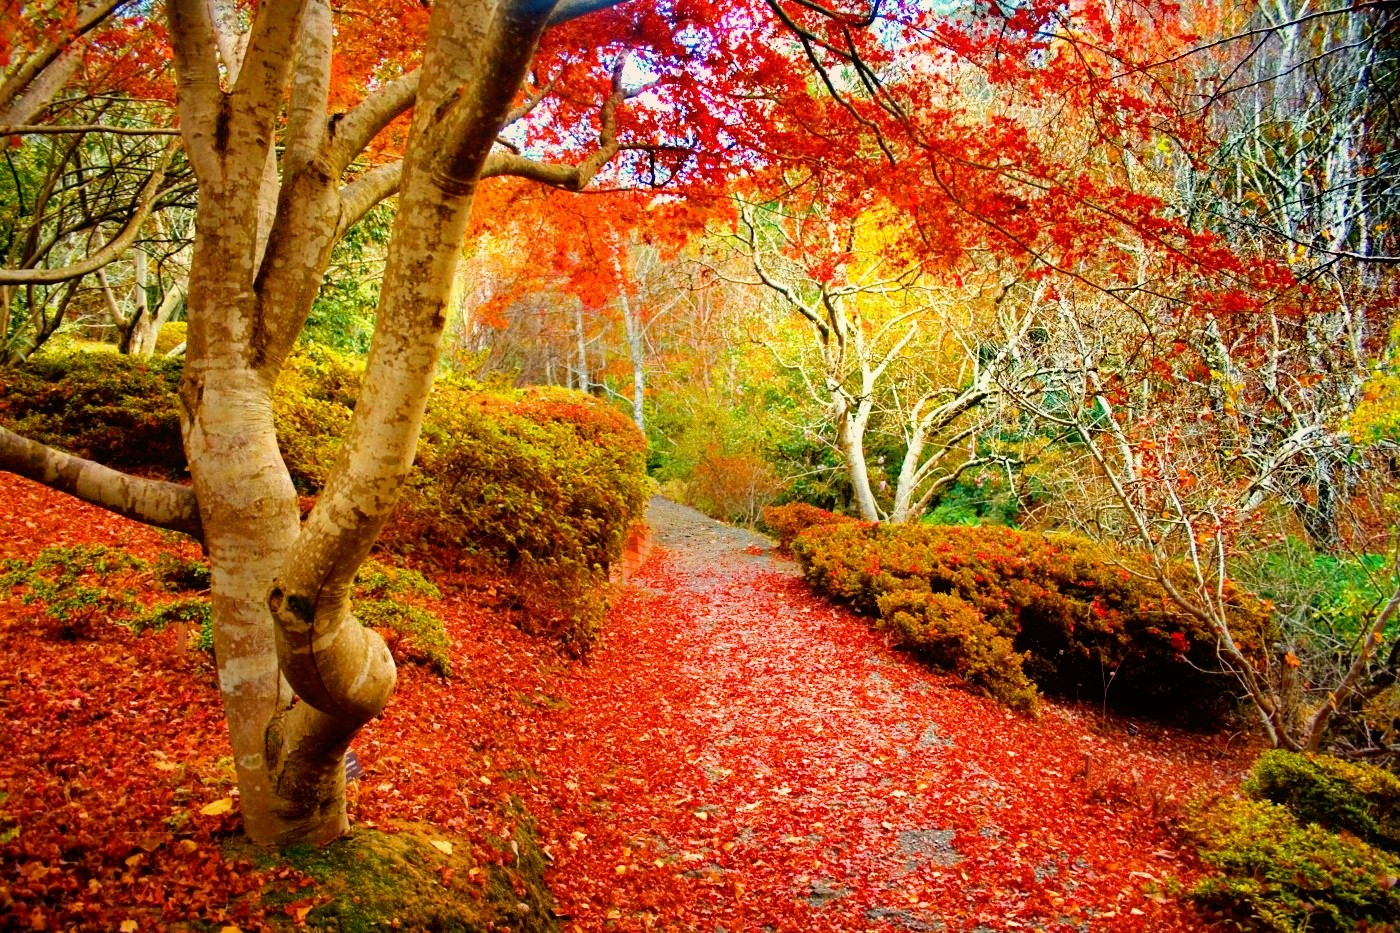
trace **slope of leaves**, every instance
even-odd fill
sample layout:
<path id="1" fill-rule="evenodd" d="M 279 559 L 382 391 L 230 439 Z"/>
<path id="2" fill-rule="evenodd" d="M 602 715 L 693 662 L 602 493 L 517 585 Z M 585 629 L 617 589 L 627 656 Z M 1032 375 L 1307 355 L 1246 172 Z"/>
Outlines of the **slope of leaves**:
<path id="1" fill-rule="evenodd" d="M 1040 722 L 1024 721 L 893 652 L 858 619 L 812 596 L 795 577 L 740 564 L 693 569 L 676 556 L 653 558 L 609 615 L 606 638 L 587 664 L 571 661 L 509 624 L 493 581 L 458 573 L 435 578 L 444 598 L 424 602 L 446 625 L 453 679 L 407 665 L 390 708 L 354 742 L 366 775 L 352 786 L 352 820 L 382 830 L 413 821 L 438 829 L 480 870 L 443 881 L 485 891 L 490 869 L 518 859 L 509 843 L 526 820 L 515 800 L 534 815 L 561 921 L 570 930 L 727 929 L 824 930 L 988 929 L 1203 930 L 1206 924 L 1163 891 L 1172 876 L 1190 886 L 1201 870 L 1163 828 L 1162 816 L 1186 789 L 1237 782 L 1248 756 L 1224 742 L 1144 725 L 1136 737 L 1090 711 L 1050 705 Z M 310 894 L 285 911 L 261 903 L 258 893 L 301 883 L 223 853 L 237 826 L 237 809 L 207 817 L 200 809 L 230 797 L 231 778 L 214 676 L 205 662 L 177 657 L 171 630 L 138 637 L 111 625 L 89 641 L 63 642 L 31 633 L 25 606 L 0 601 L 0 793 L 0 925 L 112 930 L 128 919 L 149 930 L 192 918 L 249 929 L 290 924 L 316 902 Z M 105 543 L 154 562 L 160 551 L 193 549 L 20 480 L 0 475 L 5 512 L 4 557 L 31 558 L 49 544 Z"/>

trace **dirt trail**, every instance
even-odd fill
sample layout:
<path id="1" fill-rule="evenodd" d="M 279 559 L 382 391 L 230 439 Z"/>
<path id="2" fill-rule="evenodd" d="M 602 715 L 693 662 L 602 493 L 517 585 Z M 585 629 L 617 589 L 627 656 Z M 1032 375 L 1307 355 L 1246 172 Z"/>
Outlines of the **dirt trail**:
<path id="1" fill-rule="evenodd" d="M 779 930 L 1046 931 L 1192 930 L 1209 928 L 1161 890 L 1173 876 L 1190 881 L 1199 869 L 1173 843 L 1154 811 L 1169 795 L 1232 778 L 1240 763 L 1214 741 L 1144 725 L 1136 737 L 1086 710 L 1050 705 L 1038 721 L 1016 717 L 890 648 L 863 621 L 810 595 L 790 562 L 771 556 L 770 541 L 717 523 L 689 509 L 658 498 L 649 513 L 659 548 L 612 613 L 606 645 L 558 686 L 565 709 L 537 724 L 549 744 L 539 798 L 531 802 L 556 857 L 550 880 L 573 930 Z M 1087 752 L 1096 764 L 1088 780 L 1075 776 Z"/>

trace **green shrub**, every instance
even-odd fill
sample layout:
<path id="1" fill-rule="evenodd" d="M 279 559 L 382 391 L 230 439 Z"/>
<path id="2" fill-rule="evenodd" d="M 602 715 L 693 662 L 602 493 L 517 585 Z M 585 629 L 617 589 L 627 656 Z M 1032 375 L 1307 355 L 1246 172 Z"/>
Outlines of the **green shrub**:
<path id="1" fill-rule="evenodd" d="M 139 634 L 145 631 L 162 631 L 172 623 L 186 623 L 194 626 L 197 632 L 195 645 L 200 651 L 213 652 L 213 625 L 212 608 L 207 600 L 196 598 L 181 598 L 170 602 L 155 605 L 132 619 L 129 623 L 133 631 Z"/>
<path id="2" fill-rule="evenodd" d="M 1016 652 L 1010 639 L 1005 637 L 970 604 L 953 595 L 901 589 L 884 594 L 878 601 L 881 628 L 896 631 L 905 643 L 936 665 L 952 670 L 968 682 L 1015 709 L 1033 713 L 1037 704 L 1036 690 L 1023 671 L 1024 655 Z"/>
<path id="3" fill-rule="evenodd" d="M 1215 634 L 1200 622 L 1175 610 L 1158 584 L 1128 572 L 1122 565 L 1127 556 L 1073 536 L 1047 536 L 992 526 L 970 527 L 898 526 L 848 523 L 813 527 L 795 539 L 792 547 L 809 582 L 819 591 L 868 615 L 882 617 L 880 599 L 895 592 L 948 594 L 968 605 L 1015 650 L 1001 655 L 1010 665 L 1018 655 L 1026 677 L 1048 692 L 1105 701 L 1118 709 L 1148 715 L 1210 722 L 1233 708 L 1236 683 L 1227 675 L 1206 673 L 1217 666 Z M 1226 595 L 1234 611 L 1234 632 L 1246 653 L 1258 653 L 1270 621 L 1264 604 L 1235 589 Z M 1016 673 L 1006 673 L 1006 691 L 1015 695 Z M 972 644 L 960 636 L 954 643 Z"/>
<path id="4" fill-rule="evenodd" d="M 0 423 L 31 439 L 119 469 L 175 477 L 185 473 L 185 462 L 177 414 L 176 396 L 183 364 L 178 360 L 142 359 L 114 354 L 77 352 L 65 354 L 42 354 L 29 360 L 23 368 L 0 370 Z"/>
<path id="5" fill-rule="evenodd" d="M 469 392 L 447 384 L 433 395 L 419 453 L 419 468 L 411 478 L 397 524 L 411 536 L 423 535 L 432 544 L 490 555 L 510 566 L 526 554 L 537 563 L 568 561 L 584 566 L 604 568 L 620 556 L 629 526 L 643 514 L 649 491 L 644 472 L 644 440 L 631 422 L 611 407 L 578 393 L 554 389 L 532 389 L 509 393 Z M 400 548 L 406 543 L 402 534 L 391 539 Z"/>
<path id="6" fill-rule="evenodd" d="M 1264 801 L 1224 798 L 1195 809 L 1186 820 L 1185 829 L 1199 846 L 1202 859 L 1221 873 L 1199 883 L 1190 893 L 1193 900 L 1207 910 L 1233 921 L 1239 929 L 1280 933 L 1349 933 L 1393 931 L 1400 922 L 1400 860 L 1357 839 L 1336 835 L 1316 825 L 1302 825 L 1283 807 Z"/>
<path id="7" fill-rule="evenodd" d="M 856 520 L 847 516 L 841 515 L 801 502 L 794 502 L 783 505 L 765 507 L 762 512 L 763 525 L 771 533 L 777 537 L 780 550 L 789 552 L 795 538 L 810 527 L 852 522 Z"/>
<path id="8" fill-rule="evenodd" d="M 531 617 L 525 626 L 583 648 L 590 642 L 606 607 L 604 587 L 609 565 L 620 556 L 629 527 L 642 517 L 650 490 L 645 473 L 645 441 L 630 420 L 602 402 L 580 393 L 558 389 L 485 391 L 473 383 L 443 379 L 432 393 L 415 464 L 399 508 L 384 535 L 385 546 L 400 555 L 429 549 L 436 556 L 465 557 L 495 565 L 514 576 Z M 179 477 L 185 468 L 175 413 L 181 361 L 141 361 L 111 354 L 74 353 L 37 359 L 22 370 L 0 372 L 0 422 L 45 443 L 124 469 Z M 340 451 L 363 376 L 362 366 L 321 347 L 304 347 L 288 361 L 273 398 L 274 422 L 288 471 L 300 492 L 314 495 L 326 481 Z"/>
<path id="9" fill-rule="evenodd" d="M 169 552 L 162 552 L 158 557 L 153 569 L 156 582 L 161 588 L 171 592 L 208 590 L 210 586 L 210 567 L 205 561 L 186 559 Z"/>
<path id="10" fill-rule="evenodd" d="M 1284 806 L 1299 820 L 1316 824 L 1334 832 L 1345 831 L 1391 852 L 1400 852 L 1400 778 L 1385 770 L 1324 755 L 1303 755 L 1281 750 L 1271 750 L 1261 755 L 1243 789 L 1251 796 Z"/>
<path id="11" fill-rule="evenodd" d="M 643 515 L 650 490 L 645 473 L 645 441 L 630 420 L 601 402 L 565 389 L 533 389 L 502 393 L 473 391 L 447 383 L 433 393 L 415 470 L 385 541 L 386 548 L 402 553 L 426 546 L 442 553 L 485 559 L 515 575 L 529 616 L 526 627 L 582 649 L 589 643 L 605 602 L 601 602 L 610 564 L 620 558 L 629 527 Z"/>
<path id="12" fill-rule="evenodd" d="M 18 591 L 23 605 L 37 605 L 41 611 L 40 618 L 60 637 L 67 639 L 93 637 L 98 621 L 122 621 L 137 607 L 122 587 L 106 585 L 106 578 L 117 574 L 145 570 L 143 561 L 119 549 L 96 545 L 81 545 L 74 547 L 46 547 L 30 562 L 14 559 L 0 562 L 0 588 Z"/>
<path id="13" fill-rule="evenodd" d="M 308 494 L 319 491 L 327 480 L 347 434 L 356 397 L 363 379 L 363 366 L 321 348 L 309 345 L 288 360 L 276 388 L 273 401 L 273 417 L 279 445 L 293 482 L 300 492 Z"/>
<path id="14" fill-rule="evenodd" d="M 368 560 L 360 568 L 355 578 L 354 611 L 361 624 L 381 629 L 396 660 L 425 664 L 443 676 L 451 676 L 448 638 L 442 620 L 431 613 L 405 600 L 409 598 L 440 599 L 441 595 L 436 586 L 417 571 L 392 567 L 375 560 Z"/>

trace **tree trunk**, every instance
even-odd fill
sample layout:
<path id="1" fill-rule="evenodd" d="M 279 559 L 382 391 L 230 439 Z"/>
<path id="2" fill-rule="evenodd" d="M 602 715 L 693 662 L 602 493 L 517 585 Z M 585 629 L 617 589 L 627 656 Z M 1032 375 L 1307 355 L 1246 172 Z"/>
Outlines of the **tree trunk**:
<path id="1" fill-rule="evenodd" d="M 621 294 L 621 304 L 626 332 L 633 378 L 632 404 L 634 421 L 640 431 L 645 435 L 645 417 L 644 410 L 645 388 L 644 347 L 644 332 L 641 321 L 633 311 L 625 290 Z"/>
<path id="2" fill-rule="evenodd" d="M 894 499 L 889 517 L 890 522 L 898 524 L 905 523 L 917 517 L 918 505 L 915 495 L 915 488 L 918 484 L 920 464 L 926 444 L 926 437 L 922 430 L 916 429 L 906 448 L 897 482 Z"/>
<path id="3" fill-rule="evenodd" d="M 132 289 L 132 305 L 133 309 L 121 335 L 120 351 L 127 354 L 143 355 L 138 350 L 147 341 L 147 335 L 152 329 L 152 323 L 147 292 L 148 276 L 147 254 L 142 250 L 138 249 L 134 251 L 134 265 Z"/>
<path id="4" fill-rule="evenodd" d="M 585 329 L 584 309 L 581 303 L 577 307 L 575 318 L 576 364 L 577 388 L 585 393 L 589 392 L 591 383 L 588 366 L 587 345 Z"/>
<path id="5" fill-rule="evenodd" d="M 206 0 L 169 0 L 167 8 L 176 69 L 181 132 L 199 184 L 200 199 L 188 289 L 189 327 L 179 415 L 194 489 L 123 475 L 0 430 L 0 465 L 144 522 L 200 535 L 209 556 L 216 662 L 238 777 L 245 831 L 256 844 L 322 843 L 347 829 L 343 755 L 355 733 L 382 710 L 395 687 L 395 665 L 382 639 L 351 614 L 350 597 L 356 572 L 393 509 L 412 461 L 438 358 L 452 283 L 478 181 L 555 3 L 441 0 L 433 5 L 420 80 L 392 84 L 338 123 L 327 119 L 333 30 L 328 0 L 258 4 L 240 67 L 231 67 Z M 384 125 L 413 104 L 415 93 L 433 104 L 415 108 L 399 185 L 400 207 L 391 239 L 374 340 L 344 451 L 305 524 L 273 427 L 272 390 L 315 297 L 347 210 L 338 186 L 350 163 Z M 106 265 L 93 259 L 65 277 L 71 293 L 81 275 Z M 273 152 L 281 127 L 281 180 Z M 597 8 L 577 3 L 573 16 Z"/>
<path id="6" fill-rule="evenodd" d="M 862 520 L 870 522 L 880 522 L 881 516 L 871 487 L 864 450 L 864 437 L 869 417 L 868 402 L 860 402 L 853 411 L 843 403 L 838 405 L 838 443 L 846 461 L 854 499 Z"/>

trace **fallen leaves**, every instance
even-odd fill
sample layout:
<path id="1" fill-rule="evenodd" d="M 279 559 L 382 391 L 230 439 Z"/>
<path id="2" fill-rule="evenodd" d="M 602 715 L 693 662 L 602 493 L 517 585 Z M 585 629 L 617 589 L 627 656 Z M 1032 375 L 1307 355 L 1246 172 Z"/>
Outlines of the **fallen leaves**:
<path id="1" fill-rule="evenodd" d="M 1039 723 L 1017 719 L 891 651 L 863 623 L 815 598 L 793 577 L 759 571 L 759 561 L 695 571 L 655 557 L 617 601 L 604 644 L 585 665 L 567 661 L 483 608 L 451 598 L 433 607 L 449 627 L 456 678 L 448 683 L 409 666 L 387 712 L 353 744 L 367 773 L 352 789 L 352 821 L 384 825 L 399 819 L 439 825 L 480 866 L 513 861 L 516 824 L 501 805 L 514 796 L 524 800 L 551 855 L 550 884 L 573 931 L 771 927 L 779 933 L 901 927 L 938 920 L 949 929 L 1041 927 L 1059 933 L 1086 923 L 1098 933 L 1204 930 L 1204 925 L 1176 902 L 1143 892 L 1147 878 L 1193 880 L 1196 863 L 1175 848 L 1132 787 L 1226 784 L 1249 750 L 1222 751 L 1214 740 L 1153 729 L 1136 738 L 1105 726 L 1092 711 L 1050 705 Z M 251 866 L 224 858 L 219 846 L 237 826 L 227 742 L 212 671 L 198 654 L 182 661 L 164 636 L 135 637 L 115 628 L 94 642 L 63 643 L 33 637 L 17 604 L 0 601 L 0 788 L 0 841 L 0 894 L 0 927 L 155 930 L 197 918 L 213 929 L 257 929 L 265 925 L 244 895 L 271 882 Z M 148 556 L 171 545 L 161 536 L 13 478 L 0 477 L 0 502 L 35 525 L 10 520 L 2 556 L 27 556 L 53 540 L 121 544 Z M 1068 779 L 1087 751 L 1094 761 L 1094 782 Z M 481 884 L 487 874 L 475 866 L 454 882 Z M 1116 781 L 1128 789 L 1119 795 L 1093 792 Z M 449 574 L 438 582 L 474 592 Z"/>
<path id="2" fill-rule="evenodd" d="M 219 816 L 230 812 L 233 808 L 233 801 L 232 797 L 226 797 L 214 801 L 200 808 L 199 813 L 205 816 Z"/>

